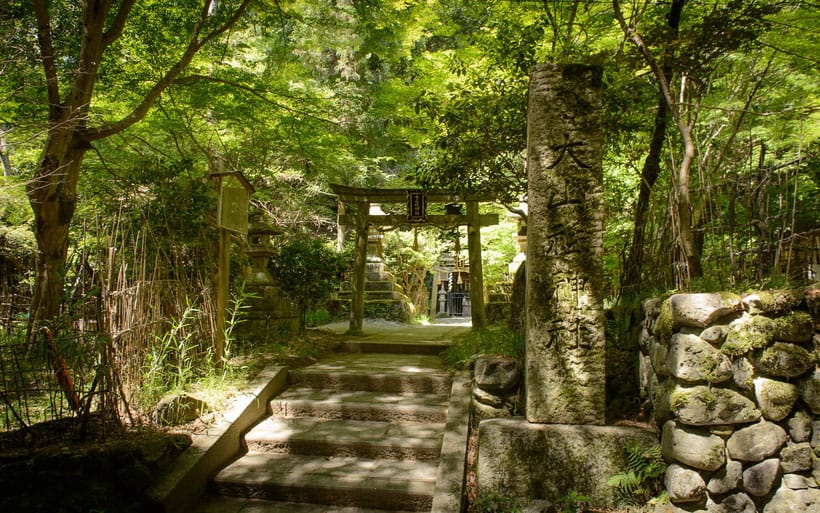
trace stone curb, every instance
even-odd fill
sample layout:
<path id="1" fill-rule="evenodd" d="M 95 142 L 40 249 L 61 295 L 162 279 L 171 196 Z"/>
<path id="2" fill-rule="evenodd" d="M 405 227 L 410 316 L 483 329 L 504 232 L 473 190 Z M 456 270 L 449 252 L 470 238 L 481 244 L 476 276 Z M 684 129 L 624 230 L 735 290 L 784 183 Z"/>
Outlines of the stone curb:
<path id="1" fill-rule="evenodd" d="M 204 434 L 194 436 L 192 445 L 168 468 L 162 473 L 146 493 L 150 497 L 160 503 L 166 513 L 183 513 L 189 510 L 205 493 L 209 479 L 219 467 L 234 459 L 241 449 L 241 435 L 266 414 L 268 401 L 287 387 L 287 367 L 273 366 L 265 369 L 257 375 L 249 387 L 249 391 L 241 393 L 233 402 L 221 420 Z"/>
<path id="2" fill-rule="evenodd" d="M 457 513 L 462 511 L 464 496 L 464 481 L 469 430 L 469 422 L 471 391 L 471 382 L 469 373 L 462 371 L 454 375 L 452 385 L 446 423 L 441 452 L 431 513 Z"/>

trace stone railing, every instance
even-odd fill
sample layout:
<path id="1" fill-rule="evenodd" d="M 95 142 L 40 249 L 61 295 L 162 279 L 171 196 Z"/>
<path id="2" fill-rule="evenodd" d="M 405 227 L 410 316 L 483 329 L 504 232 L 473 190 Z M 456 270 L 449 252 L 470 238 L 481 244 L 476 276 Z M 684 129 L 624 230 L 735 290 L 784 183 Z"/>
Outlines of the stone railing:
<path id="1" fill-rule="evenodd" d="M 650 300 L 644 303 L 645 320 L 641 337 L 641 383 L 653 405 L 656 420 L 662 428 L 662 448 L 668 467 L 664 481 L 674 510 L 706 509 L 710 512 L 762 512 L 813 511 L 820 506 L 820 464 L 820 420 L 820 372 L 817 367 L 820 351 L 820 287 L 806 290 L 738 295 L 726 294 L 676 294 L 665 300 Z"/>

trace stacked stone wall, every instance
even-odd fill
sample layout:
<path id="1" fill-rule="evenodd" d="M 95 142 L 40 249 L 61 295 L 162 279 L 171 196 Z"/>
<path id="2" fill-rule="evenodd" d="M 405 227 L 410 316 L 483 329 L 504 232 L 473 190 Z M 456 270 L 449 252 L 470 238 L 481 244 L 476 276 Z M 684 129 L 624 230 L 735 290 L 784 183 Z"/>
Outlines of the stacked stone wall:
<path id="1" fill-rule="evenodd" d="M 665 483 L 673 511 L 707 511 L 711 513 L 773 513 L 820 510 L 820 420 L 820 372 L 817 365 L 820 352 L 820 287 L 797 291 L 755 293 L 742 296 L 718 293 L 674 295 L 665 300 L 650 300 L 644 303 L 645 316 L 641 338 L 640 377 L 642 386 L 652 403 L 656 420 L 662 431 L 662 450 L 668 464 Z"/>

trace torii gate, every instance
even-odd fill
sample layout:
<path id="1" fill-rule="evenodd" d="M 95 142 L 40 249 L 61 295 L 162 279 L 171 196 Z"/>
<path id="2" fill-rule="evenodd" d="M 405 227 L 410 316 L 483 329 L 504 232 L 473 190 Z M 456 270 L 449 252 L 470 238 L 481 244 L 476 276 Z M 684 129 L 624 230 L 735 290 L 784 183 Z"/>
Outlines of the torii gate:
<path id="1" fill-rule="evenodd" d="M 444 228 L 463 225 L 468 226 L 468 255 L 470 270 L 471 319 L 473 327 L 482 327 L 486 324 L 480 232 L 482 226 L 496 225 L 499 221 L 497 214 L 479 214 L 479 202 L 495 201 L 495 196 L 484 194 L 464 194 L 452 191 L 412 189 L 380 189 L 360 188 L 331 184 L 331 188 L 338 198 L 338 224 L 342 238 L 342 227 L 353 226 L 355 231 L 354 276 L 352 282 L 352 289 L 349 334 L 362 334 L 364 313 L 368 230 L 369 226 L 400 226 L 404 225 L 419 226 L 429 225 Z M 466 204 L 467 214 L 427 215 L 426 208 L 428 203 L 462 203 Z M 407 203 L 407 215 L 369 215 L 370 203 L 378 204 Z M 355 215 L 347 214 L 346 208 L 350 205 L 355 205 Z"/>

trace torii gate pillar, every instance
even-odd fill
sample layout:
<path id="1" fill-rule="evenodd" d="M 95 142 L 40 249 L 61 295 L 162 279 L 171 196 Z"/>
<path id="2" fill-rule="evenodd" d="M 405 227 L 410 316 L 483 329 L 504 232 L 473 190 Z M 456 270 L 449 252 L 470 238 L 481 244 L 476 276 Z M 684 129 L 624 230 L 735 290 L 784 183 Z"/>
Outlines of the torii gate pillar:
<path id="1" fill-rule="evenodd" d="M 479 211 L 479 205 L 477 201 L 466 201 L 467 213 L 468 252 L 470 275 L 470 292 L 472 328 L 481 328 L 486 326 L 486 317 L 484 295 L 482 255 L 480 232 L 481 225 Z"/>

